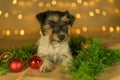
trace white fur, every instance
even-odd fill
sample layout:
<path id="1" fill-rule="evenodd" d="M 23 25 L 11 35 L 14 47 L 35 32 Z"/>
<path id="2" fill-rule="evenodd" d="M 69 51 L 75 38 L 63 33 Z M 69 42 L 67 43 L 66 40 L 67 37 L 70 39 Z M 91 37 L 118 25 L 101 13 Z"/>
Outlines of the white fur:
<path id="1" fill-rule="evenodd" d="M 62 43 L 55 42 L 51 43 L 49 40 L 49 36 L 41 36 L 38 41 L 37 43 L 38 47 L 37 55 L 41 56 L 43 60 L 43 64 L 40 68 L 40 71 L 44 72 L 47 71 L 52 71 L 50 70 L 54 69 L 53 63 L 59 62 L 60 63 L 65 66 L 67 66 L 67 62 L 69 62 L 72 58 L 68 43 L 68 41 L 60 42 Z"/>

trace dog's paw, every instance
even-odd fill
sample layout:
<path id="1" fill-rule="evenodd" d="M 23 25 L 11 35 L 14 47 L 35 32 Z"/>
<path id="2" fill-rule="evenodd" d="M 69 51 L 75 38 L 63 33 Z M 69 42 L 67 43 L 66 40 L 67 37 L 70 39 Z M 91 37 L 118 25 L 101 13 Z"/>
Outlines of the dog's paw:
<path id="1" fill-rule="evenodd" d="M 53 70 L 55 68 L 53 64 L 49 61 L 44 61 L 41 67 L 40 68 L 40 72 L 49 72 Z"/>

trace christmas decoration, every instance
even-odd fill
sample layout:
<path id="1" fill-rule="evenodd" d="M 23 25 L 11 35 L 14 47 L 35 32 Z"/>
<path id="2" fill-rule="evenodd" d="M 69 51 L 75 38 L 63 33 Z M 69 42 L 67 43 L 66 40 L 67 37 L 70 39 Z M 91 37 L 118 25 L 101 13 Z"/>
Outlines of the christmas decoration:
<path id="1" fill-rule="evenodd" d="M 0 60 L 3 62 L 7 61 L 10 57 L 11 56 L 11 52 L 0 52 Z"/>
<path id="2" fill-rule="evenodd" d="M 87 49 L 88 47 L 87 43 L 84 43 L 83 45 L 83 49 Z"/>
<path id="3" fill-rule="evenodd" d="M 102 72 L 109 66 L 116 63 L 120 63 L 120 50 L 118 49 L 114 50 L 110 49 L 107 49 L 101 46 L 101 40 L 90 38 L 86 38 L 76 35 L 72 35 L 70 41 L 70 48 L 73 56 L 74 54 L 75 56 L 72 61 L 73 65 L 71 66 L 69 66 L 68 70 L 71 75 L 73 79 L 71 80 L 95 80 L 95 75 L 98 73 Z M 11 67 L 8 67 L 9 63 L 10 63 L 11 59 L 15 58 L 23 60 L 23 61 L 28 63 L 29 60 L 29 64 L 32 69 L 35 69 L 41 66 L 42 65 L 42 61 L 40 57 L 36 55 L 35 54 L 37 50 L 33 45 L 29 45 L 21 48 L 15 48 L 8 50 L 13 54 L 11 54 L 12 56 L 5 62 L 0 61 L 0 71 L 4 71 L 3 72 L 9 69 Z M 87 49 L 83 49 L 83 46 L 85 42 L 88 47 Z M 40 66 L 38 66 L 38 63 L 40 63 Z"/>
<path id="4" fill-rule="evenodd" d="M 11 60 L 9 64 L 9 69 L 14 72 L 18 72 L 22 71 L 24 66 L 24 62 L 20 59 L 16 58 L 16 59 Z"/>
<path id="5" fill-rule="evenodd" d="M 32 69 L 39 69 L 42 64 L 43 63 L 41 58 L 39 56 L 35 55 L 31 57 L 29 61 L 29 64 Z"/>

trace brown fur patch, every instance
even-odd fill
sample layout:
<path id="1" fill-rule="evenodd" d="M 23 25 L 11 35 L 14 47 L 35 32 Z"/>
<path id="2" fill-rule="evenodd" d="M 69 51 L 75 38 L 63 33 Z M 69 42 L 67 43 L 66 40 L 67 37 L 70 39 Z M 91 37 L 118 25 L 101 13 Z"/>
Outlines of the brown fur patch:
<path id="1" fill-rule="evenodd" d="M 56 22 L 58 21 L 58 16 L 56 15 L 55 15 L 48 17 L 47 21 L 48 20 L 50 20 Z"/>
<path id="2" fill-rule="evenodd" d="M 62 17 L 61 20 L 61 21 L 65 22 L 69 20 L 66 15 Z"/>
<path id="3" fill-rule="evenodd" d="M 49 25 L 44 25 L 43 27 L 45 35 L 51 36 L 52 32 L 52 30 Z"/>
<path id="4" fill-rule="evenodd" d="M 55 41 L 59 41 L 59 39 L 57 35 L 58 34 L 52 34 L 50 38 L 51 38 L 51 40 Z"/>

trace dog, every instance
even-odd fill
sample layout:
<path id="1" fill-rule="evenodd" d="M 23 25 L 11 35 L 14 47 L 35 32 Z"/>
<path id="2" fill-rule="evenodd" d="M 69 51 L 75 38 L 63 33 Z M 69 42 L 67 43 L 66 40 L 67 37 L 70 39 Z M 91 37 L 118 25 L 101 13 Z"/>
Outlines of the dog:
<path id="1" fill-rule="evenodd" d="M 72 15 L 67 11 L 62 12 L 60 11 L 52 11 L 48 10 L 48 11 L 43 12 L 36 15 L 36 17 L 40 24 L 41 28 L 41 36 L 38 40 L 36 44 L 37 48 L 37 55 L 41 57 L 43 62 L 43 63 L 40 68 L 40 72 L 47 72 L 51 71 L 55 68 L 54 65 L 55 64 L 60 64 L 64 66 L 66 71 L 68 67 L 68 63 L 70 63 L 72 59 L 72 57 L 71 50 L 70 50 L 68 42 L 69 42 L 69 38 L 68 31 L 69 27 L 72 27 L 73 24 L 75 19 L 73 15 Z M 21 80 L 25 74 L 27 72 L 31 69 L 29 68 L 26 69 L 26 70 L 22 72 L 21 76 L 20 76 L 15 80 Z"/>
<path id="2" fill-rule="evenodd" d="M 74 22 L 75 18 L 73 15 L 72 15 L 67 11 L 62 12 L 60 11 L 52 11 L 48 10 L 48 11 L 43 12 L 36 15 L 36 17 L 40 24 L 41 28 L 41 36 L 37 42 L 36 46 L 37 45 L 38 46 L 37 51 L 37 55 L 41 57 L 43 61 L 43 63 L 41 67 L 40 66 L 40 70 L 41 72 L 45 72 L 52 71 L 54 69 L 54 65 L 55 63 L 59 63 L 65 67 L 66 68 L 67 68 L 67 64 L 72 60 L 72 56 L 69 46 L 68 42 L 69 40 L 68 30 L 70 26 L 71 28 Z"/>

